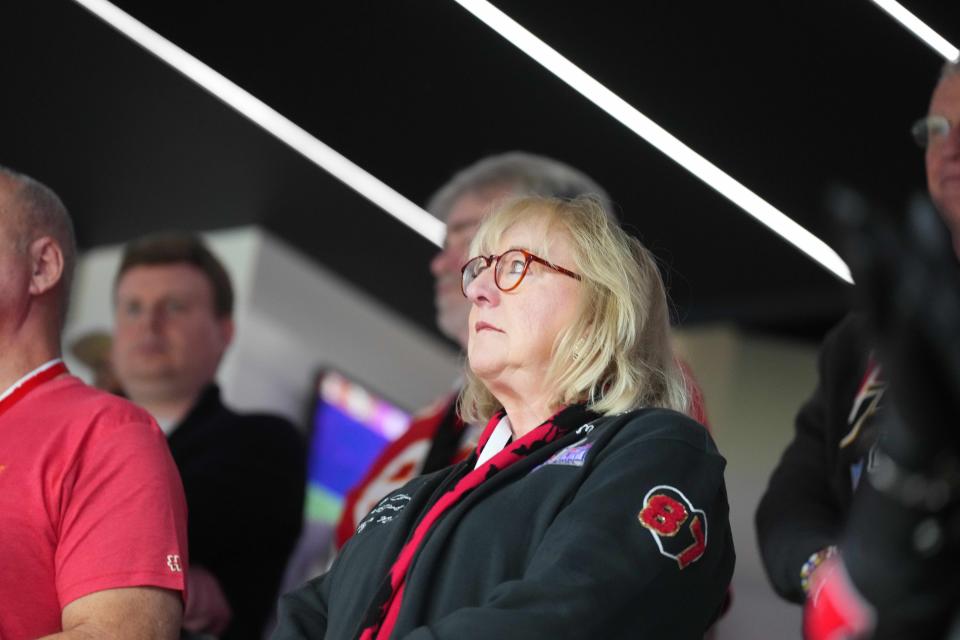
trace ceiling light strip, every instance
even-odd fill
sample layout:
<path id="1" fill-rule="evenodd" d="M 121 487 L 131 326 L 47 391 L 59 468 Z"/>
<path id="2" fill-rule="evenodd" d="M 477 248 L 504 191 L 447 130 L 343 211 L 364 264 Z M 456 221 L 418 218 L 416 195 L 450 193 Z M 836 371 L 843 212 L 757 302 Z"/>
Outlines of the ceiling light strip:
<path id="1" fill-rule="evenodd" d="M 870 0 L 886 12 L 948 61 L 957 61 L 960 56 L 960 50 L 940 35 L 933 29 L 895 0 Z"/>
<path id="2" fill-rule="evenodd" d="M 454 0 L 510 42 L 620 122 L 828 270 L 846 282 L 853 283 L 849 269 L 837 253 L 824 242 L 683 143 L 582 70 L 486 0 Z"/>
<path id="3" fill-rule="evenodd" d="M 437 246 L 442 246 L 445 231 L 445 224 L 374 176 L 357 165 L 227 78 L 106 0 L 74 0 L 79 4 L 243 115 L 282 141 L 398 220 Z"/>

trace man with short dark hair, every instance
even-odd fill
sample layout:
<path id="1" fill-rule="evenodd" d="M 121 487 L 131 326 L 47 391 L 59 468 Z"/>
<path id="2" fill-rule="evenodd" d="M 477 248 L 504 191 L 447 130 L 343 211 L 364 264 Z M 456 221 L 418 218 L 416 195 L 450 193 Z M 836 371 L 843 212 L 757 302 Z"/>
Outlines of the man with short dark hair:
<path id="1" fill-rule="evenodd" d="M 117 334 L 113 349 L 115 364 L 124 389 L 136 403 L 146 408 L 169 434 L 196 402 L 200 394 L 213 380 L 220 362 L 234 335 L 232 288 L 224 267 L 196 237 L 179 234 L 162 234 L 135 240 L 127 245 L 115 281 Z"/>
<path id="2" fill-rule="evenodd" d="M 61 358 L 60 340 L 76 253 L 71 221 L 60 199 L 47 187 L 29 177 L 0 166 L 0 522 L 0 636 L 6 640 L 32 640 L 41 636 L 61 639 L 112 638 L 172 639 L 179 637 L 186 566 L 186 512 L 182 487 L 161 432 L 148 414 L 126 401 L 92 388 L 67 373 Z"/>
<path id="3" fill-rule="evenodd" d="M 223 265 L 196 236 L 166 233 L 137 240 L 127 245 L 115 283 L 115 329 L 113 359 L 118 377 L 130 399 L 147 409 L 167 434 L 170 448 L 182 478 L 188 506 L 192 570 L 184 627 L 193 632 L 214 633 L 225 639 L 260 638 L 275 602 L 283 569 L 300 531 L 305 487 L 305 450 L 300 435 L 286 419 L 270 415 L 238 415 L 224 406 L 213 378 L 234 333 L 232 287 Z"/>

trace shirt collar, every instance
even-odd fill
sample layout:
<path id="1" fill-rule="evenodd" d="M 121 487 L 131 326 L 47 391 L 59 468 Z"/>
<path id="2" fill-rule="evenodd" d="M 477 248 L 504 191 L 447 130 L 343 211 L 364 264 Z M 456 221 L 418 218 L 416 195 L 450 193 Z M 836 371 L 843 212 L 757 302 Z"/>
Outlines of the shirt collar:
<path id="1" fill-rule="evenodd" d="M 512 437 L 512 426 L 508 417 L 504 414 L 484 444 L 479 454 L 475 468 L 478 468 L 488 460 L 501 451 L 510 441 Z"/>
<path id="2" fill-rule="evenodd" d="M 40 366 L 29 372 L 16 381 L 0 394 L 0 401 L 4 400 L 26 382 L 30 379 L 39 374 L 62 362 L 62 358 L 54 358 L 40 365 Z"/>

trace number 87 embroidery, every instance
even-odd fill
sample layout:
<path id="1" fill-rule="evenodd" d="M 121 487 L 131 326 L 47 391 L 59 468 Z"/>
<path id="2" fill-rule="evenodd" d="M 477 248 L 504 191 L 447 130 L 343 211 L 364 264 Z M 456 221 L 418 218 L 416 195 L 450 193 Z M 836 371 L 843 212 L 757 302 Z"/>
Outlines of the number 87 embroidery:
<path id="1" fill-rule="evenodd" d="M 707 520 L 704 512 L 693 507 L 685 495 L 676 488 L 666 485 L 660 485 L 650 490 L 644 498 L 644 507 L 638 515 L 639 522 L 651 532 L 661 554 L 674 559 L 678 562 L 679 568 L 683 569 L 700 558 L 705 553 L 707 540 Z M 683 525 L 690 521 L 686 529 L 690 537 L 685 536 Z"/>

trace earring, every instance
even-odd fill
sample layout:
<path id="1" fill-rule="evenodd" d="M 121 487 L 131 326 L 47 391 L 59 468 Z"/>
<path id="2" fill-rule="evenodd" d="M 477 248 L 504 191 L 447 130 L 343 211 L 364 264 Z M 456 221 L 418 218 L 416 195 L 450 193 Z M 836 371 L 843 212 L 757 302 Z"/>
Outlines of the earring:
<path id="1" fill-rule="evenodd" d="M 580 352 L 583 347 L 585 342 L 583 338 L 579 338 L 574 345 L 574 349 L 572 355 L 572 359 L 575 361 L 580 358 Z"/>

